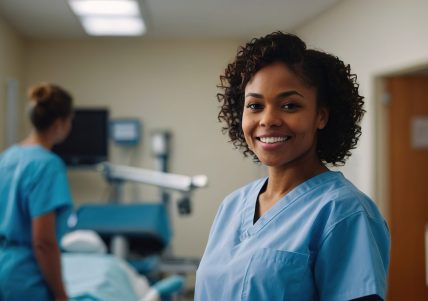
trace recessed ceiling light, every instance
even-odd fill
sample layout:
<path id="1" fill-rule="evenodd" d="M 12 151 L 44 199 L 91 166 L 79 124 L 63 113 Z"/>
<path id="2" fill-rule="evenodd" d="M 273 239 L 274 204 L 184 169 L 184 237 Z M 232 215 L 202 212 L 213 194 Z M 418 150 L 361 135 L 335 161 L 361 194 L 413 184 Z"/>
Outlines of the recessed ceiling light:
<path id="1" fill-rule="evenodd" d="M 80 16 L 95 15 L 120 15 L 135 16 L 139 15 L 139 10 L 137 2 L 133 0 L 69 0 L 70 6 L 76 15 Z"/>
<path id="2" fill-rule="evenodd" d="M 108 17 L 85 17 L 80 20 L 86 32 L 91 35 L 102 36 L 130 36 L 143 35 L 146 30 L 144 23 L 140 18 L 134 17 L 116 17 L 112 18 Z"/>
<path id="3" fill-rule="evenodd" d="M 69 0 L 69 4 L 74 13 L 78 16 L 81 23 L 86 32 L 90 35 L 103 36 L 127 36 L 144 35 L 146 28 L 140 13 L 139 6 L 136 0 Z"/>

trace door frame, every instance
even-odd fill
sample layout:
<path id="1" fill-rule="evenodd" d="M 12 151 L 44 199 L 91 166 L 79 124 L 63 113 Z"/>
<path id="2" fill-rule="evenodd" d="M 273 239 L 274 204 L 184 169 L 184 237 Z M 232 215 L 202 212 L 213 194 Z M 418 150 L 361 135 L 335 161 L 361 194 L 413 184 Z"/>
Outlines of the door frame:
<path id="1" fill-rule="evenodd" d="M 374 194 L 376 202 L 388 221 L 390 217 L 389 210 L 389 187 L 388 183 L 389 165 L 389 151 L 387 147 L 389 144 L 389 118 L 387 108 L 390 100 L 386 88 L 386 79 L 394 76 L 417 75 L 426 75 L 428 78 L 428 62 L 425 62 L 388 70 L 377 73 L 373 78 L 373 92 L 372 92 L 374 104 L 371 108 L 374 108 L 374 119 L 375 133 L 374 138 L 375 159 Z"/>
<path id="2" fill-rule="evenodd" d="M 374 109 L 375 142 L 374 140 L 375 156 L 375 174 L 374 181 L 375 179 L 374 191 L 375 199 L 380 209 L 389 223 L 390 220 L 390 195 L 389 178 L 390 168 L 389 163 L 390 153 L 388 147 L 390 142 L 389 139 L 389 121 L 388 106 L 390 101 L 390 97 L 386 89 L 386 79 L 395 76 L 418 75 L 428 76 L 428 62 L 422 63 L 395 69 L 380 73 L 373 77 L 373 93 L 372 91 L 374 105 L 370 106 Z"/>

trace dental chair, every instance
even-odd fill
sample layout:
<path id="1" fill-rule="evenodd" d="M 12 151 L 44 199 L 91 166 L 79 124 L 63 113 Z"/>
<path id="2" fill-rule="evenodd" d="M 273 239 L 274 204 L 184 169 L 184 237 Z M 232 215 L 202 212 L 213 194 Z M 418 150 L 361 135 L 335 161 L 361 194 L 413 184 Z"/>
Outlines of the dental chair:
<path id="1" fill-rule="evenodd" d="M 155 281 L 150 282 L 148 278 L 141 275 L 124 260 L 114 255 L 107 253 L 107 247 L 101 238 L 95 231 L 89 230 L 75 230 L 65 235 L 61 242 L 62 252 L 62 267 L 63 277 L 67 292 L 70 301 L 115 301 L 119 300 L 136 301 L 156 301 L 171 300 L 170 298 L 177 295 L 182 289 L 184 284 L 184 278 L 178 275 L 174 275 Z"/>
<path id="2" fill-rule="evenodd" d="M 138 168 L 104 163 L 101 169 L 105 178 L 113 187 L 113 202 L 105 204 L 90 204 L 82 205 L 77 211 L 71 224 L 71 230 L 93 230 L 99 235 L 107 246 L 110 253 L 130 264 L 139 273 L 147 277 L 152 284 L 160 280 L 162 273 L 184 274 L 191 271 L 196 271 L 199 260 L 174 258 L 168 251 L 172 238 L 172 233 L 170 219 L 170 202 L 167 193 L 173 191 L 183 194 L 177 203 L 180 214 L 189 214 L 191 210 L 191 195 L 194 190 L 208 185 L 206 176 L 196 176 L 192 177 Z M 122 185 L 128 181 L 160 187 L 162 197 L 159 203 L 138 203 L 126 204 L 121 202 Z M 178 275 L 174 281 L 164 281 L 160 287 L 167 291 L 172 286 L 176 288 L 183 284 Z"/>
<path id="3" fill-rule="evenodd" d="M 71 230 L 92 230 L 98 233 L 106 245 L 109 246 L 108 251 L 113 254 L 127 261 L 140 273 L 149 276 L 156 268 L 160 262 L 160 256 L 169 245 L 171 241 L 172 235 L 168 214 L 164 204 L 160 203 L 142 204 L 93 204 L 83 205 L 77 210 L 76 215 L 77 222 Z"/>

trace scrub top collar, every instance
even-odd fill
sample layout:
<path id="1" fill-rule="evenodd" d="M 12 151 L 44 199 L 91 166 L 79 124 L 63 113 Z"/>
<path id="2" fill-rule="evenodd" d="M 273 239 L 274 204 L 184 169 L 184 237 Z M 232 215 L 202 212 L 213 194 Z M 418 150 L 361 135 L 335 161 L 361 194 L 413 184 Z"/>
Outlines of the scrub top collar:
<path id="1" fill-rule="evenodd" d="M 46 152 L 51 152 L 40 144 L 15 144 L 10 148 L 21 149 L 38 149 L 42 150 Z"/>
<path id="2" fill-rule="evenodd" d="M 261 190 L 268 180 L 268 177 L 260 179 L 253 189 L 248 195 L 253 197 L 245 199 L 246 204 L 242 218 L 242 227 L 243 231 L 241 235 L 241 240 L 255 234 L 260 230 L 279 214 L 284 210 L 285 210 L 293 203 L 299 200 L 301 196 L 316 188 L 322 184 L 337 179 L 338 175 L 343 178 L 342 172 L 326 171 L 305 181 L 294 188 L 277 202 L 254 223 L 253 224 L 255 213 L 256 203 Z"/>

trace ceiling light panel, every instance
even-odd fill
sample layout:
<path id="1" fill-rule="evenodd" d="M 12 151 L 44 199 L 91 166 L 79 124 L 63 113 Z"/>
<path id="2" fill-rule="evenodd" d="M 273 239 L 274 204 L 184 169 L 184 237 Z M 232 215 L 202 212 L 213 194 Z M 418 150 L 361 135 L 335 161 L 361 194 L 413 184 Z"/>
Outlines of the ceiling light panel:
<path id="1" fill-rule="evenodd" d="M 140 18 L 134 17 L 117 17 L 113 18 L 105 17 L 85 17 L 80 20 L 86 32 L 91 35 L 102 36 L 129 36 L 133 35 L 135 36 L 144 34 L 146 30 L 144 23 Z"/>
<path id="2" fill-rule="evenodd" d="M 140 14 L 138 4 L 135 0 L 69 0 L 70 6 L 76 15 L 81 16 L 114 16 L 118 15 L 123 16 L 137 16 Z"/>
<path id="3" fill-rule="evenodd" d="M 69 4 L 74 13 L 77 15 L 84 29 L 89 35 L 102 36 L 133 36 L 142 35 L 145 33 L 146 29 L 144 22 L 141 17 L 139 6 L 137 0 L 69 0 Z"/>

